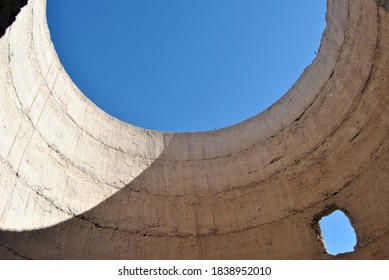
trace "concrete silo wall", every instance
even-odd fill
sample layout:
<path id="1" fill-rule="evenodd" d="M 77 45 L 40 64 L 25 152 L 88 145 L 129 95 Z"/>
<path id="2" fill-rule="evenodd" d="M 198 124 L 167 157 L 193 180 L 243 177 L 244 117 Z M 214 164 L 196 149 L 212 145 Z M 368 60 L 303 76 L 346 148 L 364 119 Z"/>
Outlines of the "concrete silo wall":
<path id="1" fill-rule="evenodd" d="M 331 259 L 389 259 L 389 14 L 372 0 L 327 0 L 327 27 L 323 35 L 318 56 L 289 91 L 276 103 L 261 114 L 228 128 L 208 132 L 188 133 L 165 133 L 138 128 L 115 119 L 98 108 L 81 93 L 62 67 L 51 41 L 46 19 L 46 0 L 29 0 L 13 22 L 10 12 L 0 20 L 5 32 L 0 42 L 0 259 Z M 327 254 L 321 240 L 318 219 L 336 209 L 341 209 L 348 215 L 356 231 L 358 242 L 354 252 L 336 256 Z"/>

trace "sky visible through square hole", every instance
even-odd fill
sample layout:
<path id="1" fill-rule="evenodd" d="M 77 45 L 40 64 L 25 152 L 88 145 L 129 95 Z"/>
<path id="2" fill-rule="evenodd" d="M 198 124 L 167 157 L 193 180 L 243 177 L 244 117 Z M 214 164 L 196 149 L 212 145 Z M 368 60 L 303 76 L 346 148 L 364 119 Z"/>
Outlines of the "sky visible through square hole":
<path id="1" fill-rule="evenodd" d="M 193 1 L 171 0 L 144 0 L 140 1 L 128 0 L 100 1 L 48 0 L 48 21 L 52 39 L 62 64 L 75 83 L 89 99 L 109 114 L 121 120 L 145 128 L 173 132 L 214 130 L 235 124 L 259 113 L 275 102 L 290 88 L 316 56 L 325 24 L 326 1 L 299 0 L 295 1 L 219 0 L 199 0 Z"/>
<path id="2" fill-rule="evenodd" d="M 350 221 L 343 211 L 337 210 L 327 216 L 323 217 L 320 221 L 320 225 L 322 237 L 323 238 L 326 249 L 329 254 L 335 255 L 354 251 L 354 247 L 357 243 L 356 234 L 352 225 Z"/>

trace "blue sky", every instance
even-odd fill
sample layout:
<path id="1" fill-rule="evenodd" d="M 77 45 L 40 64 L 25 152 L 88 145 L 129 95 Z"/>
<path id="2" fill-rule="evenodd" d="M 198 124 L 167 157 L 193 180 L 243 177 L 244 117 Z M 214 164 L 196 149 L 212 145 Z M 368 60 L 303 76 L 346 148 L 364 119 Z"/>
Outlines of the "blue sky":
<path id="1" fill-rule="evenodd" d="M 335 255 L 346 252 L 350 252 L 354 251 L 354 247 L 357 242 L 355 232 L 347 216 L 341 211 L 337 210 L 328 216 L 321 218 L 320 225 L 325 244 L 327 250 L 330 254 Z"/>
<path id="2" fill-rule="evenodd" d="M 325 0 L 273 1 L 245 0 L 198 0 L 194 1 L 172 0 L 119 0 L 98 2 L 90 0 L 48 0 L 48 21 L 52 38 L 62 64 L 79 88 L 97 105 L 112 116 L 141 127 L 165 131 L 201 131 L 212 130 L 235 124 L 259 113 L 276 101 L 289 89 L 315 57 L 320 44 L 321 35 L 325 27 Z"/>
<path id="3" fill-rule="evenodd" d="M 315 57 L 320 45 L 321 35 L 325 27 L 326 0 L 270 1 L 248 0 L 136 0 L 95 1 L 89 0 L 48 0 L 48 22 L 53 42 L 62 63 L 72 79 L 85 94 L 103 110 L 121 120 L 144 128 L 175 132 L 212 130 L 235 124 L 259 113 L 275 102 L 289 89 Z M 333 254 L 343 251 L 351 251 L 355 240 L 353 231 L 345 229 L 350 226 L 346 217 L 340 212 L 320 221 L 329 252 Z"/>

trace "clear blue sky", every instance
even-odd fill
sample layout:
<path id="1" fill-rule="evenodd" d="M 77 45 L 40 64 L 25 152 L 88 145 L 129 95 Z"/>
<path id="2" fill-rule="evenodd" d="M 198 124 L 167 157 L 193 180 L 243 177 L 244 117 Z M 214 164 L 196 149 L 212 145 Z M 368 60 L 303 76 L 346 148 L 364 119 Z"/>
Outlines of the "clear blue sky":
<path id="1" fill-rule="evenodd" d="M 251 0 L 117 0 L 107 1 L 77 0 L 48 0 L 48 21 L 53 41 L 60 59 L 72 79 L 90 99 L 109 114 L 124 121 L 141 127 L 165 131 L 206 131 L 233 125 L 259 113 L 276 101 L 289 89 L 315 57 L 320 44 L 321 35 L 325 27 L 326 0 L 269 1 Z M 336 254 L 348 243 L 353 243 L 352 231 L 342 231 L 349 221 L 338 212 L 330 218 L 322 221 L 324 238 L 335 239 L 335 245 L 327 244 L 330 253 Z"/>
<path id="2" fill-rule="evenodd" d="M 320 224 L 322 232 L 322 236 L 324 237 L 326 249 L 330 254 L 335 255 L 341 253 L 354 251 L 354 247 L 357 242 L 355 232 L 348 218 L 343 212 L 338 210 L 332 213 L 332 214 L 321 219 Z"/>
<path id="3" fill-rule="evenodd" d="M 95 103 L 109 114 L 129 123 L 146 128 L 167 131 L 202 131 L 220 128 L 235 124 L 261 112 L 281 97 L 293 84 L 314 58 L 320 44 L 321 35 L 325 27 L 325 0 L 270 1 L 250 0 L 114 0 L 110 1 L 74 0 L 48 0 L 48 21 L 52 38 L 61 61 L 68 73 L 81 90 Z"/>

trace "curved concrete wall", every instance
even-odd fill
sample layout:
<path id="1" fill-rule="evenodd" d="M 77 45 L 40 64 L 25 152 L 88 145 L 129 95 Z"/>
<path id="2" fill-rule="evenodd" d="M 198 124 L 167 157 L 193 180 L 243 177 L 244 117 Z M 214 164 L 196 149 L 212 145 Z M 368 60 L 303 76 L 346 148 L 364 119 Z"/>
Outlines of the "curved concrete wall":
<path id="1" fill-rule="evenodd" d="M 326 259 L 330 258 L 363 259 L 389 258 L 389 105 L 389 14 L 372 0 L 327 0 L 327 28 L 324 32 L 318 56 L 289 91 L 279 101 L 264 112 L 239 124 L 216 131 L 197 133 L 164 133 L 142 129 L 119 121 L 100 110 L 79 91 L 62 67 L 50 38 L 46 20 L 46 0 L 29 0 L 0 41 L 0 254 L 0 258 L 47 259 Z M 354 252 L 336 256 L 327 254 L 321 240 L 318 219 L 336 209 L 342 209 L 349 217 L 356 231 L 358 242 Z"/>

